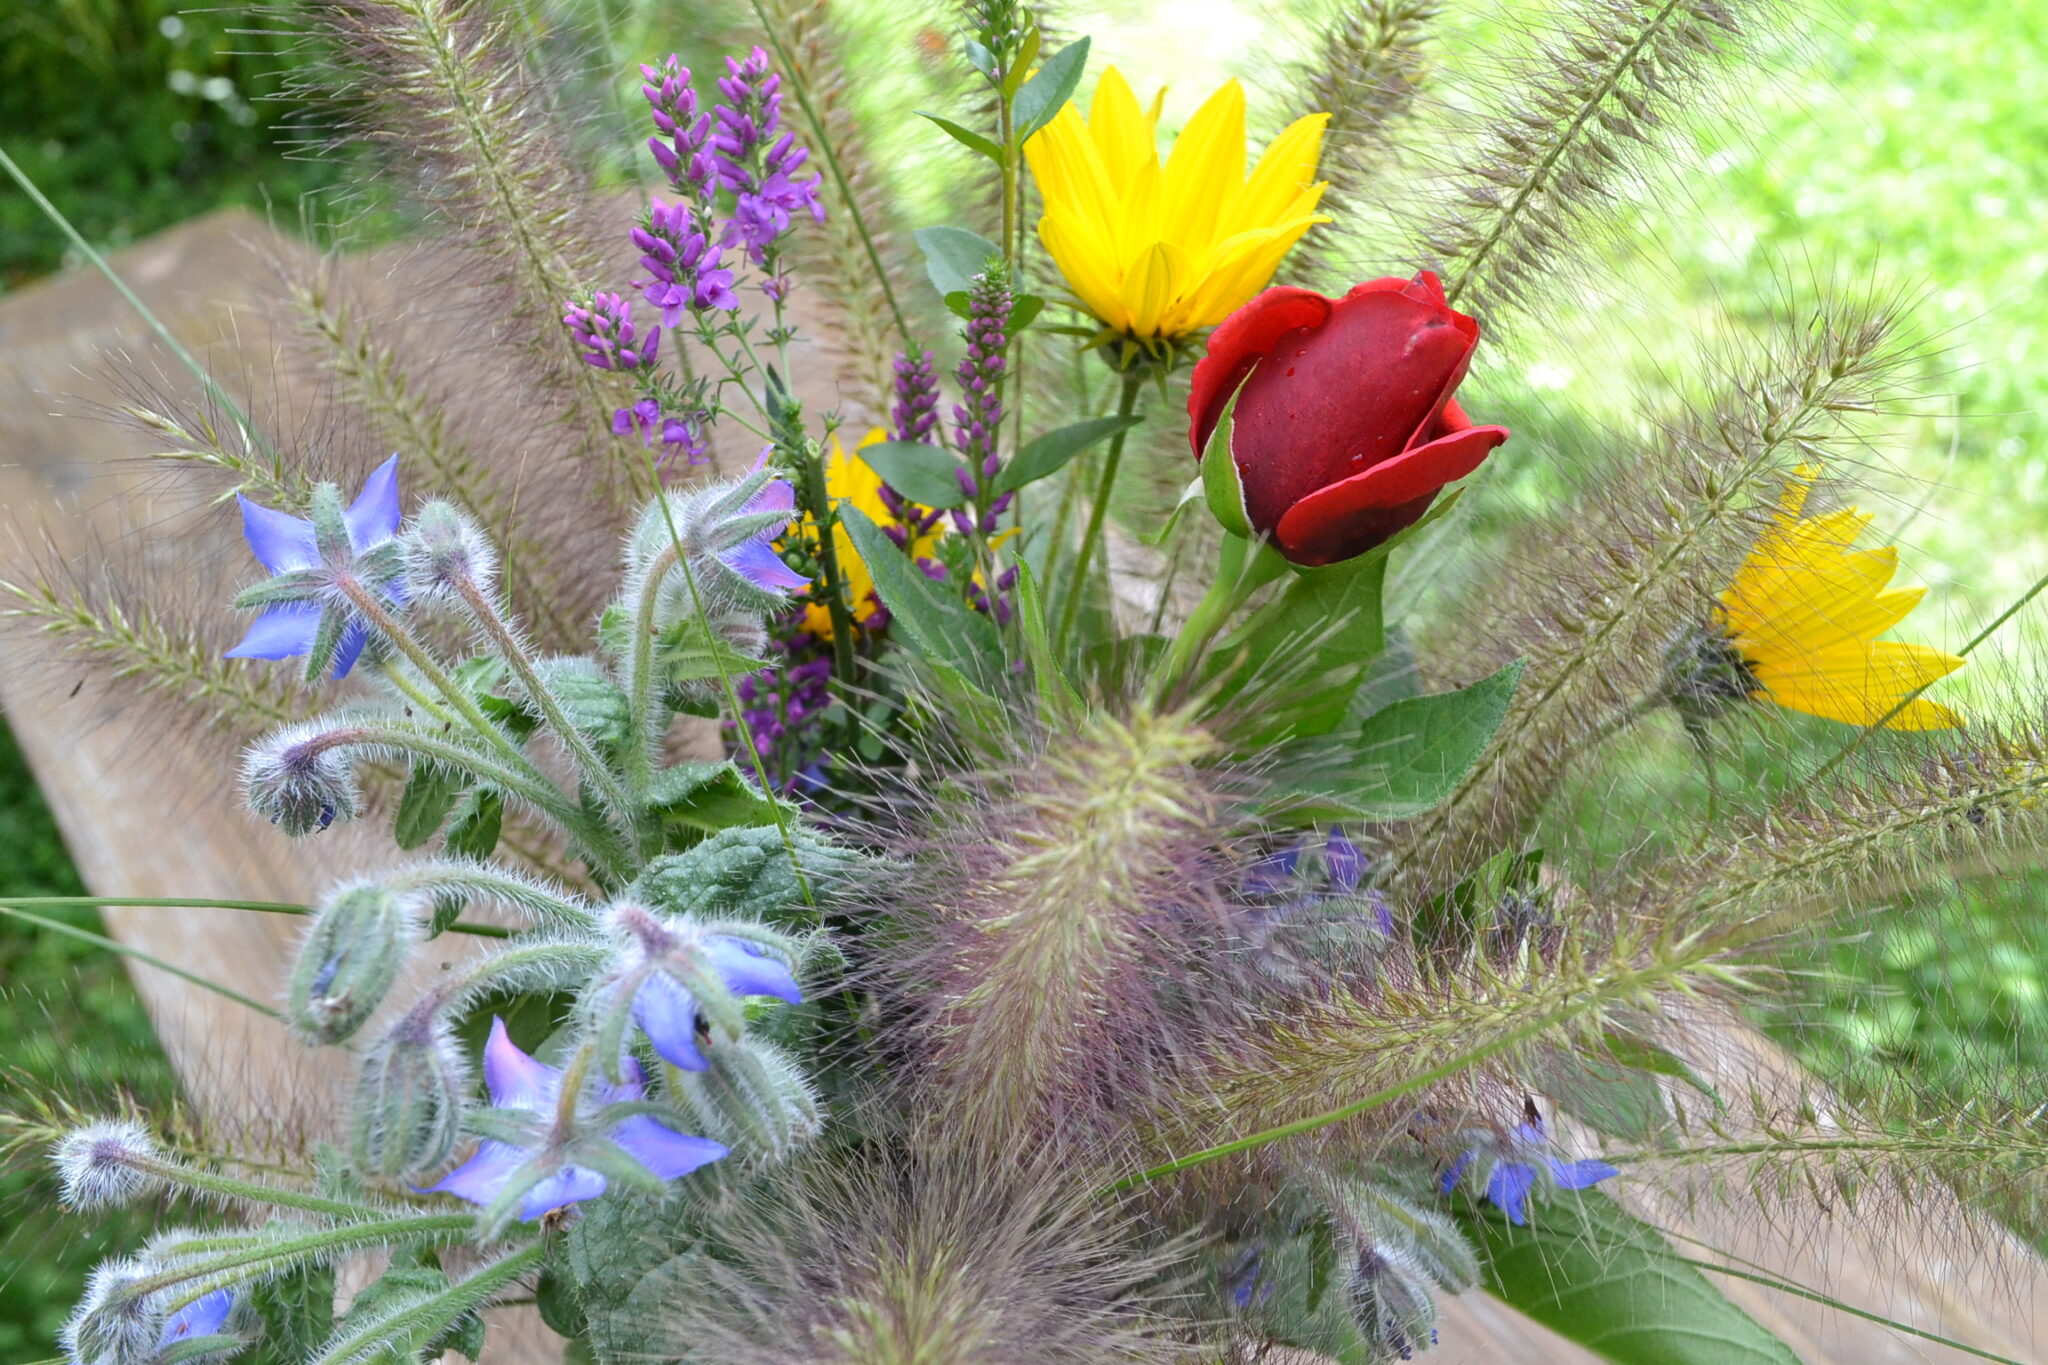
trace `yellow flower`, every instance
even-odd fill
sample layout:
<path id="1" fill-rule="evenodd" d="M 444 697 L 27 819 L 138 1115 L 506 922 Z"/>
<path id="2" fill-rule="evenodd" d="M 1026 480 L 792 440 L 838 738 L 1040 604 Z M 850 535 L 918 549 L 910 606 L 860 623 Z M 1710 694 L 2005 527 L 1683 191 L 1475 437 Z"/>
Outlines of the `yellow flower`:
<path id="1" fill-rule="evenodd" d="M 882 478 L 861 458 L 846 451 L 834 433 L 826 464 L 826 493 L 835 506 L 853 505 L 885 528 L 897 522 L 881 499 Z M 856 623 L 866 623 L 878 609 L 872 575 L 854 547 L 850 536 L 843 525 L 834 525 L 833 538 L 839 567 Z M 829 608 L 822 602 L 811 602 L 804 607 L 803 628 L 820 638 L 831 639 L 832 629 Z M 888 433 L 878 426 L 866 433 L 855 450 L 886 440 Z M 912 555 L 928 554 L 937 535 L 927 534 L 912 545 Z M 808 517 L 803 527 L 806 538 L 816 534 Z"/>
<path id="2" fill-rule="evenodd" d="M 1184 129 L 1163 169 L 1156 148 L 1156 128 L 1164 92 L 1146 112 L 1113 66 L 1102 73 L 1086 122 L 1071 102 L 1025 145 L 1026 157 L 1046 203 L 1039 236 L 1081 303 L 1113 330 L 1138 338 L 1175 338 L 1219 322 L 1267 285 L 1286 252 L 1313 225 L 1330 219 L 1314 212 L 1326 185 L 1313 182 L 1327 113 L 1299 118 L 1275 140 L 1246 177 L 1245 94 L 1234 79 L 1211 96 Z"/>
<path id="3" fill-rule="evenodd" d="M 1720 624 L 1752 677 L 1755 691 L 1787 709 L 1857 725 L 1874 725 L 1910 694 L 1962 667 L 1964 659 L 1923 645 L 1877 640 L 1916 606 L 1926 590 L 1888 588 L 1898 568 L 1895 546 L 1860 551 L 1850 548 L 1872 520 L 1852 507 L 1812 518 L 1799 515 L 1819 468 L 1803 465 L 1785 490 L 1774 525 L 1761 537 L 1721 597 Z M 1917 696 L 1885 724 L 1893 730 L 1926 730 L 1961 726 L 1961 716 L 1946 707 Z"/>

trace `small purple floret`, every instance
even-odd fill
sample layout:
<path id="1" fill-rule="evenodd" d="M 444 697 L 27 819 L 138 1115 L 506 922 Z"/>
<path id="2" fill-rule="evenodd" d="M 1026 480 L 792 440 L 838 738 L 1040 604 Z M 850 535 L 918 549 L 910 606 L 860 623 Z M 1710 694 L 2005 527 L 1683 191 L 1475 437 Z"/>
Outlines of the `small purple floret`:
<path id="1" fill-rule="evenodd" d="M 1487 1176 L 1486 1199 L 1501 1209 L 1511 1224 L 1525 1226 L 1527 1202 L 1539 1179 L 1539 1162 L 1548 1169 L 1551 1180 L 1559 1189 L 1584 1189 L 1620 1174 L 1615 1166 L 1593 1158 L 1564 1162 L 1549 1154 L 1549 1138 L 1540 1117 L 1517 1126 L 1506 1153 L 1496 1155 Z M 1456 1187 L 1471 1164 L 1486 1153 L 1481 1147 L 1473 1147 L 1460 1154 L 1440 1177 L 1440 1191 L 1447 1195 Z"/>

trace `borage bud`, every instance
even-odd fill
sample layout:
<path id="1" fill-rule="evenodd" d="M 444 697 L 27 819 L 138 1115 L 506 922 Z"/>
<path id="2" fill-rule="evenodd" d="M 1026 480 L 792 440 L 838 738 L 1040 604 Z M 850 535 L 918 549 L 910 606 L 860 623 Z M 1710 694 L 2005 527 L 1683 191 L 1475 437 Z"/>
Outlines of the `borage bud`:
<path id="1" fill-rule="evenodd" d="M 381 886 L 370 884 L 343 888 L 318 911 L 297 959 L 289 986 L 287 1016 L 293 1027 L 314 1042 L 334 1044 L 352 1036 L 377 1008 L 394 983 L 419 932 L 418 917 L 400 898 Z"/>
<path id="2" fill-rule="evenodd" d="M 703 1050 L 709 1065 L 702 1071 L 678 1071 L 676 1094 L 698 1131 L 729 1148 L 749 1166 L 785 1160 L 820 1130 L 820 1117 L 815 1095 L 797 1062 L 773 1045 L 748 1036 Z"/>
<path id="3" fill-rule="evenodd" d="M 294 838 L 353 819 L 359 798 L 352 763 L 346 750 L 358 734 L 351 728 L 317 721 L 285 726 L 251 747 L 244 755 L 241 778 L 245 798 L 250 808 Z"/>
<path id="4" fill-rule="evenodd" d="M 460 1058 L 432 1003 L 424 1003 L 398 1022 L 362 1060 L 351 1106 L 351 1155 L 357 1173 L 369 1178 L 413 1179 L 442 1164 L 452 1150 L 463 1121 L 466 1082 Z"/>
<path id="5" fill-rule="evenodd" d="M 145 1168 L 162 1160 L 162 1151 L 152 1134 L 140 1124 L 130 1120 L 100 1120 L 72 1130 L 56 1143 L 51 1154 L 61 1180 L 60 1199 L 69 1210 L 90 1211 L 127 1204 L 156 1188 L 161 1182 Z"/>
<path id="6" fill-rule="evenodd" d="M 479 526 L 451 503 L 438 499 L 422 506 L 400 539 L 409 591 L 415 600 L 444 594 L 456 581 L 469 581 L 487 593 L 498 569 L 495 548 Z"/>
<path id="7" fill-rule="evenodd" d="M 157 1267 L 134 1257 L 101 1262 L 90 1274 L 85 1293 L 58 1335 L 66 1360 L 77 1365 L 148 1365 L 157 1358 L 164 1317 L 158 1305 L 139 1286 Z"/>

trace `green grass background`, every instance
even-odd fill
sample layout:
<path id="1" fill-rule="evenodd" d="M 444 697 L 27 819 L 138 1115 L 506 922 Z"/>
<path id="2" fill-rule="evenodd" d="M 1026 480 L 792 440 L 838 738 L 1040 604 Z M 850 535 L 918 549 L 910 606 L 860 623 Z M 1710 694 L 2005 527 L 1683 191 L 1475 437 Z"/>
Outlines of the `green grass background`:
<path id="1" fill-rule="evenodd" d="M 1906 634 L 1955 646 L 2048 567 L 2048 450 L 2042 443 L 2048 400 L 2048 101 L 2048 8 L 2033 0 L 1875 0 L 1826 11 L 1774 55 L 1779 72 L 1762 94 L 1742 97 L 1739 134 L 1717 124 L 1682 133 L 1705 167 L 1672 210 L 1646 212 L 1640 227 L 1657 248 L 1652 269 L 1619 256 L 1610 267 L 1638 301 L 1597 338 L 1621 366 L 1587 364 L 1590 323 L 1523 342 L 1498 388 L 1620 422 L 1638 387 L 1656 388 L 1681 360 L 1658 350 L 1659 318 L 1756 317 L 1783 304 L 1786 269 L 1884 282 L 1916 298 L 1928 341 L 1918 378 L 1925 397 L 1900 425 L 1899 462 L 1915 491 L 1887 508 L 1881 525 L 1903 531 L 1908 572 L 1933 590 Z M 333 166 L 286 160 L 273 123 L 286 111 L 263 101 L 285 63 L 279 41 L 229 37 L 242 15 L 184 12 L 164 0 L 17 0 L 0 8 L 0 140 L 98 244 L 117 245 L 217 203 L 276 203 L 290 221 L 298 194 L 334 180 Z M 1804 963 L 1782 1031 L 1818 1068 L 1841 1077 L 1898 1072 L 1962 1098 L 2048 1072 L 2048 883 L 2035 878 L 1930 897 L 1927 914 L 1889 916 L 1870 932 L 1818 947 Z M 172 1085 L 120 966 L 72 940 L 0 921 L 0 1028 L 6 1068 L 87 1092 L 123 1085 L 150 1099 Z M 0 1360 L 44 1354 L 89 1264 L 134 1231 L 54 1218 L 45 1174 L 28 1166 L 0 1176 Z M 1258 49 L 1256 6 L 1231 0 L 1176 0 L 1151 6 L 1082 6 L 1069 20 L 1140 82 L 1179 81 L 1169 105 L 1184 117 L 1208 85 L 1187 70 L 1269 74 L 1284 55 Z M 0 895 L 76 893 L 76 879 L 11 739 L 0 738 Z M 62 264 L 61 241 L 22 196 L 0 187 L 0 290 Z M 1951 699 L 1983 694 L 1970 675 L 2040 678 L 2048 608 L 2036 607 L 1984 650 Z M 1667 731 L 1642 734 L 1634 780 L 1655 800 L 1698 801 L 1698 769 Z M 1835 741 L 1823 728 L 1794 724 L 1770 754 L 1741 759 L 1759 770 Z M 1452 28 L 1483 45 L 1506 31 L 1476 7 L 1453 7 Z M 649 7 L 637 7 L 625 32 L 659 33 Z"/>

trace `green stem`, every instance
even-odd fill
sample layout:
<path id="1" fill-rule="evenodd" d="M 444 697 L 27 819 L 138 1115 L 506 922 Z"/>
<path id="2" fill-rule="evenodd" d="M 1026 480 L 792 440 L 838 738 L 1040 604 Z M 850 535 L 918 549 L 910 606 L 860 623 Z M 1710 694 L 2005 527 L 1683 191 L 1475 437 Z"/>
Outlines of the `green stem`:
<path id="1" fill-rule="evenodd" d="M 0 911 L 38 908 L 200 908 L 303 916 L 311 913 L 311 907 L 299 904 L 196 898 L 138 898 L 75 896 L 0 898 Z M 501 926 L 458 923 L 448 925 L 448 931 L 493 938 L 509 938 L 511 932 Z M 402 885 L 402 874 L 389 880 L 392 886 Z"/>
<path id="2" fill-rule="evenodd" d="M 1263 542 L 1255 544 L 1233 534 L 1226 534 L 1221 546 L 1215 578 L 1174 639 L 1154 681 L 1154 701 L 1164 701 L 1188 667 L 1250 595 L 1284 570 L 1284 561 Z"/>
<path id="3" fill-rule="evenodd" d="M 304 1258 L 321 1257 L 422 1239 L 452 1243 L 475 1236 L 476 1216 L 468 1212 L 458 1214 L 414 1215 L 375 1220 L 351 1221 L 295 1237 L 262 1241 L 256 1245 L 141 1277 L 124 1287 L 125 1294 L 138 1298 L 211 1276 L 220 1281 L 208 1289 L 235 1282 L 234 1272 Z"/>
<path id="4" fill-rule="evenodd" d="M 136 1169 L 165 1182 L 211 1195 L 262 1205 L 290 1208 L 355 1221 L 379 1215 L 380 1210 L 344 1201 L 329 1199 L 311 1193 L 239 1178 L 174 1161 L 148 1160 L 129 1163 Z"/>
<path id="5" fill-rule="evenodd" d="M 439 1293 L 390 1316 L 373 1319 L 356 1328 L 353 1336 L 345 1335 L 333 1341 L 309 1365 L 332 1365 L 336 1362 L 363 1359 L 359 1353 L 382 1341 L 411 1339 L 426 1334 L 485 1306 L 501 1289 L 541 1263 L 548 1251 L 545 1242 L 534 1242 L 478 1270 Z"/>
<path id="6" fill-rule="evenodd" d="M 837 522 L 836 511 L 831 506 L 823 467 L 824 453 L 822 447 L 814 455 L 806 454 L 802 460 L 805 498 L 811 512 L 817 540 L 828 613 L 832 625 L 835 687 L 842 690 L 853 687 L 856 680 L 852 614 L 846 599 L 834 532 Z"/>
<path id="7" fill-rule="evenodd" d="M 253 1011 L 275 1019 L 283 1018 L 277 1010 L 218 983 L 106 936 L 0 903 L 0 914 L 58 932 L 152 966 L 227 998 Z"/>
<path id="8" fill-rule="evenodd" d="M 1092 505 L 1074 565 L 1056 646 L 1064 651 L 1072 634 L 1086 593 L 1087 577 L 1110 503 L 1128 431 L 1127 427 L 1117 431 L 1112 437 L 1098 481 Z M 1124 373 L 1117 415 L 1127 418 L 1133 414 L 1144 377 L 1141 371 L 1134 370 Z"/>
<path id="9" fill-rule="evenodd" d="M 613 810 L 624 833 L 632 837 L 634 805 L 616 775 L 582 733 L 571 722 L 558 701 L 534 667 L 529 653 L 473 579 L 464 573 L 453 580 L 453 586 L 472 617 L 498 649 L 526 689 L 528 695 Z"/>
<path id="10" fill-rule="evenodd" d="M 1839 1299 L 1773 1275 L 1754 1273 L 1704 1259 L 1689 1257 L 1674 1251 L 1672 1255 L 1675 1260 L 1702 1270 L 1749 1282 L 1816 1303 L 1846 1314 L 1881 1325 L 1899 1333 L 1957 1350 L 1998 1365 L 2024 1365 L 2020 1361 L 1979 1348 L 1925 1329 L 1919 1328 L 1849 1304 Z"/>
<path id="11" fill-rule="evenodd" d="M 161 341 L 197 379 L 208 396 L 236 423 L 247 443 L 259 451 L 277 470 L 283 466 L 278 453 L 241 407 L 179 341 L 99 253 L 62 214 L 4 151 L 0 148 L 0 166 L 39 209 L 58 227 L 78 252 L 109 281 L 123 300 L 139 315 Z"/>

